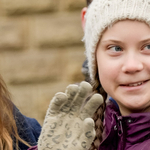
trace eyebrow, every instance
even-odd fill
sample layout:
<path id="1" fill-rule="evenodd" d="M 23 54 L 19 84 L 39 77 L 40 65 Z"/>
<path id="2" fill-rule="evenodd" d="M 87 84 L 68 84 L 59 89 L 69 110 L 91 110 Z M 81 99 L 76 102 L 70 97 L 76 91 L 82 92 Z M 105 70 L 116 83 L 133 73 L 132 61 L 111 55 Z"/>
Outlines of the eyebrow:
<path id="1" fill-rule="evenodd" d="M 150 42 L 150 38 L 147 38 L 142 40 L 141 39 L 140 43 Z"/>
<path id="2" fill-rule="evenodd" d="M 123 42 L 119 40 L 112 39 L 109 39 L 105 40 L 101 40 L 101 43 L 105 43 L 110 42 L 118 43 L 122 44 Z"/>
<path id="3" fill-rule="evenodd" d="M 101 40 L 101 43 L 104 43 L 111 42 L 123 44 L 123 42 L 119 40 L 111 39 L 107 39 L 105 40 Z M 150 42 L 150 38 L 146 38 L 142 40 L 141 39 L 140 43 Z"/>

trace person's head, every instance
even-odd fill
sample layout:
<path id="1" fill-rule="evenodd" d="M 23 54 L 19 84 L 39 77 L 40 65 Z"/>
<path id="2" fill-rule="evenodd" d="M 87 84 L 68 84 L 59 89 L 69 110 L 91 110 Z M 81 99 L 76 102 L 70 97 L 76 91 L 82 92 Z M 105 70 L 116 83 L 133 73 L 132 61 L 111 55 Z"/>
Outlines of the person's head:
<path id="1" fill-rule="evenodd" d="M 150 0 L 93 0 L 87 11 L 86 16 L 83 21 L 85 22 L 84 31 L 85 33 L 84 38 L 86 50 L 86 54 L 88 61 L 88 65 L 91 78 L 94 84 L 97 91 L 102 92 L 98 89 L 100 82 L 104 89 L 111 97 L 115 99 L 119 106 L 122 115 L 127 115 L 134 112 L 141 112 L 150 111 L 150 96 L 149 92 L 150 86 Z"/>
<path id="2" fill-rule="evenodd" d="M 106 30 L 102 36 L 100 41 L 99 41 L 96 53 L 96 57 L 97 63 L 98 68 L 99 78 L 103 87 L 108 94 L 114 99 L 115 99 L 119 106 L 121 111 L 122 115 L 128 115 L 135 112 L 150 112 L 150 91 L 149 93 L 150 85 L 150 28 L 145 22 L 129 20 L 123 20 L 125 21 L 120 21 L 114 24 L 110 28 Z"/>

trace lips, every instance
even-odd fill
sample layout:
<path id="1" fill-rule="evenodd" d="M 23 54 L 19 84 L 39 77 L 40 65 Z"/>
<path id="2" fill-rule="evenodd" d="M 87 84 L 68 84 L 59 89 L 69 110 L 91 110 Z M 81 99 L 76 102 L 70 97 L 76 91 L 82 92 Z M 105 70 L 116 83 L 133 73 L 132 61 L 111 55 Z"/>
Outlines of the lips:
<path id="1" fill-rule="evenodd" d="M 139 86 L 143 84 L 148 81 L 150 80 L 144 80 L 146 81 L 141 81 L 133 83 L 126 84 L 122 84 L 121 86 L 134 87 Z"/>

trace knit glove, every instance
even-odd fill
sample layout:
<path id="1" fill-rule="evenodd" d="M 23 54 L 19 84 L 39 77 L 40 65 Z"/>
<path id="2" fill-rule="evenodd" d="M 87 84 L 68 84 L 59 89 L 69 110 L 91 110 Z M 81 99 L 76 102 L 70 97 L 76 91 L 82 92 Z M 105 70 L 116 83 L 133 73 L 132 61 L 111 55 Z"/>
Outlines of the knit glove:
<path id="1" fill-rule="evenodd" d="M 96 135 L 94 127 L 94 122 L 92 118 L 90 118 L 94 113 L 99 106 L 103 103 L 103 99 L 101 95 L 95 93 L 85 105 L 85 100 L 89 94 L 90 93 L 92 92 L 92 88 L 90 84 L 86 82 L 82 81 L 84 82 L 81 82 L 80 86 L 74 85 L 70 85 L 66 88 L 66 92 L 64 93 L 58 92 L 53 98 L 50 103 L 44 122 L 42 129 L 42 131 L 38 141 L 38 150 L 84 150 L 88 149 L 91 145 Z"/>

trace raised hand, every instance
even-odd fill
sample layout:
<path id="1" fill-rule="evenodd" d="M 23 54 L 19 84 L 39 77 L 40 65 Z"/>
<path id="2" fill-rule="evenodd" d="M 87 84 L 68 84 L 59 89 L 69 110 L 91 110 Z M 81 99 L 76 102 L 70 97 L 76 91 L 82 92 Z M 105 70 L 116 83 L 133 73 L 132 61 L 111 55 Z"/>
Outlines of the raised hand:
<path id="1" fill-rule="evenodd" d="M 94 94 L 86 104 L 85 105 L 85 100 L 89 94 L 90 93 L 92 92 L 92 88 L 90 84 L 86 82 L 81 82 L 80 86 L 74 85 L 69 85 L 67 88 L 65 93 L 60 92 L 55 95 L 51 101 L 46 115 L 42 129 L 41 135 L 40 135 L 38 143 L 38 150 L 87 150 L 91 145 L 95 137 L 94 122 L 91 118 L 94 113 L 97 109 L 103 102 L 103 100 L 102 96 L 98 94 Z"/>

